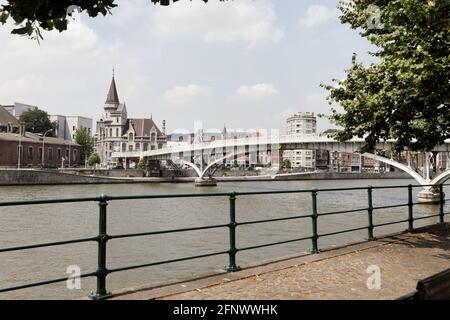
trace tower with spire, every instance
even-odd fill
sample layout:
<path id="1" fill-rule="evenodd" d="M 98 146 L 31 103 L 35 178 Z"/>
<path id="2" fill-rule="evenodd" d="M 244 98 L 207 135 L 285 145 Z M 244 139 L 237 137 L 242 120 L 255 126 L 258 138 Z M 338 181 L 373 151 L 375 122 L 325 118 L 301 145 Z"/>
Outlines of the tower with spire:
<path id="1" fill-rule="evenodd" d="M 113 158 L 113 152 L 141 151 L 145 151 L 162 148 L 166 145 L 167 139 L 164 132 L 161 131 L 151 118 L 128 118 L 127 110 L 125 102 L 120 103 L 115 77 L 115 72 L 113 67 L 112 78 L 106 98 L 103 110 L 102 118 L 97 123 L 95 149 L 100 156 L 103 164 L 108 164 L 112 165 L 117 164 L 117 159 Z"/>

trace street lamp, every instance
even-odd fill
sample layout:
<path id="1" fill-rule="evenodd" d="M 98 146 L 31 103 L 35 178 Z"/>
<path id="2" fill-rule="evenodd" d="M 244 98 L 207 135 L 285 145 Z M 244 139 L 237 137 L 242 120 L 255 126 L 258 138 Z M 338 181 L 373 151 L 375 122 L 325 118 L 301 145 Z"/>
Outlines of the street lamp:
<path id="1" fill-rule="evenodd" d="M 42 168 L 44 168 L 45 155 L 44 151 L 45 149 L 44 150 L 45 144 L 45 136 L 50 132 L 54 130 L 52 129 L 47 130 L 43 135 L 42 138 L 43 143 L 42 141 Z"/>

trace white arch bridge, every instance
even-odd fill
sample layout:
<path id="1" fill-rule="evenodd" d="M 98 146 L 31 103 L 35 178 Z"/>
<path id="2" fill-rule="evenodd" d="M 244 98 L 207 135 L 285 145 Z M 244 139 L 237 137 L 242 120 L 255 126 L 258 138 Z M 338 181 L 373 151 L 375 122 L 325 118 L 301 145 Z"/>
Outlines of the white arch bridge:
<path id="1" fill-rule="evenodd" d="M 272 159 L 278 159 L 281 150 L 324 150 L 351 153 L 359 153 L 366 158 L 370 158 L 397 168 L 407 173 L 420 184 L 424 186 L 424 191 L 419 194 L 419 199 L 425 201 L 436 196 L 436 186 L 450 178 L 450 139 L 435 147 L 424 155 L 423 173 L 413 167 L 411 155 L 405 158 L 403 162 L 397 159 L 385 157 L 384 153 L 393 150 L 395 140 L 389 140 L 377 143 L 375 147 L 376 153 L 360 153 L 361 147 L 366 143 L 364 139 L 356 138 L 343 143 L 327 137 L 309 136 L 311 137 L 289 135 L 288 136 L 257 137 L 234 139 L 229 139 L 190 144 L 182 143 L 156 150 L 138 151 L 114 152 L 111 157 L 118 162 L 143 159 L 156 160 L 170 160 L 190 166 L 197 172 L 198 176 L 197 182 L 204 181 L 206 185 L 211 185 L 214 167 L 223 163 L 228 159 L 248 155 L 250 160 L 258 161 L 260 155 L 264 153 Z M 433 156 L 437 152 L 447 153 L 444 171 L 435 174 L 432 168 Z"/>

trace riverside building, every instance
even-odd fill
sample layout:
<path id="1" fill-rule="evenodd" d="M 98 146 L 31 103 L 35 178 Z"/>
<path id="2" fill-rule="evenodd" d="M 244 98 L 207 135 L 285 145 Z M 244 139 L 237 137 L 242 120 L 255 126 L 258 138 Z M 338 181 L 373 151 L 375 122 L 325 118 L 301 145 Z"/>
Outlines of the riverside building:
<path id="1" fill-rule="evenodd" d="M 112 160 L 112 152 L 139 151 L 144 151 L 160 149 L 166 146 L 167 142 L 165 131 L 165 121 L 162 122 L 162 130 L 156 125 L 152 118 L 129 118 L 125 102 L 121 103 L 117 91 L 115 79 L 113 74 L 112 79 L 105 103 L 102 118 L 96 123 L 95 144 L 95 148 L 100 157 L 103 166 L 113 166 L 118 164 Z"/>

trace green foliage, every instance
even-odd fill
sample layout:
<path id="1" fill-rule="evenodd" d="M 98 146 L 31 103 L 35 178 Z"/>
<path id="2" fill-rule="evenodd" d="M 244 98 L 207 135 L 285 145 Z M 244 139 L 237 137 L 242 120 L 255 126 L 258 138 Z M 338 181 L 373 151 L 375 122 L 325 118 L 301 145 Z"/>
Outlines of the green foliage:
<path id="1" fill-rule="evenodd" d="M 43 39 L 42 30 L 48 31 L 57 30 L 60 32 L 67 30 L 68 23 L 75 9 L 85 12 L 91 17 L 96 17 L 100 14 L 104 16 L 111 13 L 111 10 L 117 6 L 117 0 L 35 0 L 31 1 L 25 0 L 5 0 L 5 4 L 0 5 L 0 23 L 4 24 L 10 19 L 18 26 L 12 30 L 12 34 L 27 35 L 34 39 L 38 40 Z M 148 0 L 154 4 L 159 4 L 163 6 L 167 6 L 171 4 L 170 0 Z M 173 0 L 172 3 L 178 1 L 179 0 Z M 202 0 L 206 3 L 209 0 Z"/>
<path id="2" fill-rule="evenodd" d="M 144 159 L 140 159 L 137 165 L 137 169 L 142 170 L 144 170 L 146 166 L 145 160 Z"/>
<path id="3" fill-rule="evenodd" d="M 359 0 L 346 3 L 341 3 L 339 7 L 342 12 L 341 21 L 350 25 L 352 29 L 361 30 L 361 35 L 378 49 L 370 53 L 379 61 L 366 66 L 357 61 L 357 55 L 353 55 L 352 62 L 344 80 L 334 80 L 334 85 L 323 85 L 329 92 L 328 102 L 333 106 L 329 118 L 340 129 L 331 135 L 341 141 L 348 140 L 355 136 L 365 138 L 366 144 L 363 151 L 372 151 L 378 141 L 389 139 L 397 139 L 396 149 L 428 150 L 450 138 L 450 0 Z M 379 7 L 379 24 L 375 29 L 369 22 L 374 4 Z M 332 105 L 338 103 L 341 109 Z"/>
<path id="4" fill-rule="evenodd" d="M 284 159 L 283 162 L 283 167 L 287 169 L 291 169 L 292 165 L 291 167 L 291 163 L 289 159 Z"/>
<path id="5" fill-rule="evenodd" d="M 56 124 L 52 124 L 47 113 L 44 111 L 37 108 L 34 108 L 24 112 L 20 116 L 19 121 L 25 125 L 26 131 L 34 133 L 39 133 L 43 134 L 49 130 L 54 130 L 56 128 Z"/>
<path id="6" fill-rule="evenodd" d="M 271 168 L 272 167 L 272 163 L 270 162 L 267 163 L 267 168 Z"/>
<path id="7" fill-rule="evenodd" d="M 238 168 L 239 166 L 237 160 L 234 160 L 232 164 L 233 168 Z"/>
<path id="8" fill-rule="evenodd" d="M 92 153 L 89 157 L 87 161 L 88 165 L 91 166 L 95 166 L 96 164 L 100 164 L 101 160 L 100 161 L 100 156 L 96 153 Z"/>
<path id="9" fill-rule="evenodd" d="M 75 142 L 81 146 L 80 155 L 81 159 L 81 163 L 85 161 L 85 159 L 90 159 L 90 157 L 93 151 L 93 142 L 92 138 L 87 129 L 88 128 L 82 128 L 75 131 Z"/>

